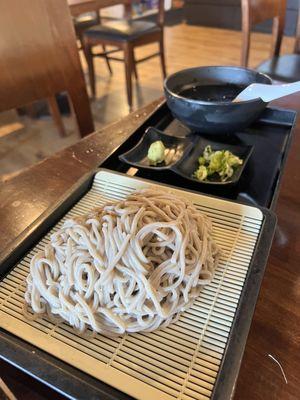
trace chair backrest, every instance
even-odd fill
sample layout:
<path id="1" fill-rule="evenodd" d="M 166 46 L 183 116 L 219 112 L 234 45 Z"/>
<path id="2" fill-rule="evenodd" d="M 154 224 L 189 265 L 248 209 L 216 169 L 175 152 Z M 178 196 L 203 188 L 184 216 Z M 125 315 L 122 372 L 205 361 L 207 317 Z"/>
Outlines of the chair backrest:
<path id="1" fill-rule="evenodd" d="M 165 18 L 165 1 L 163 0 L 157 0 L 157 6 L 158 10 L 157 17 L 157 25 L 162 27 L 164 26 Z M 131 12 L 128 13 L 128 4 L 135 2 L 136 4 L 136 2 L 140 3 L 141 1 L 142 0 L 137 1 L 131 0 L 127 0 L 127 9 L 125 3 L 125 14 L 126 18 L 130 18 L 131 14 Z M 131 11 L 131 6 L 130 9 Z"/>
<path id="2" fill-rule="evenodd" d="M 59 92 L 67 91 L 71 99 L 79 127 L 82 135 L 92 132 L 94 128 L 85 84 L 77 47 L 74 29 L 68 6 L 66 1 L 58 0 L 10 0 L 1 8 L 0 19 L 0 111 L 11 109 L 31 103 L 36 100 L 50 97 Z"/>
<path id="3" fill-rule="evenodd" d="M 157 22 L 159 26 L 163 27 L 165 20 L 165 4 L 164 0 L 158 0 L 158 17 Z"/>
<path id="4" fill-rule="evenodd" d="M 110 1 L 106 3 L 104 0 L 101 4 L 99 1 L 86 1 L 86 9 L 84 8 L 84 4 L 79 4 L 82 3 L 78 0 L 67 0 L 69 5 L 71 8 L 71 12 L 73 16 L 79 15 L 84 11 L 96 11 L 101 13 L 100 9 L 111 6 Z M 113 0 L 114 5 L 124 5 L 125 10 L 124 11 L 124 15 L 126 19 L 130 19 L 132 11 L 132 2 L 141 2 L 141 0 L 135 1 L 137 0 Z M 158 0 L 158 6 L 157 23 L 160 27 L 164 25 L 165 17 L 164 0 Z M 81 13 L 80 10 L 84 10 Z"/>
<path id="5" fill-rule="evenodd" d="M 266 20 L 273 19 L 272 43 L 271 52 L 271 58 L 279 55 L 282 39 L 284 27 L 286 7 L 286 0 L 241 0 L 242 10 L 242 24 L 243 40 L 242 45 L 241 66 L 248 66 L 250 42 L 251 27 Z"/>

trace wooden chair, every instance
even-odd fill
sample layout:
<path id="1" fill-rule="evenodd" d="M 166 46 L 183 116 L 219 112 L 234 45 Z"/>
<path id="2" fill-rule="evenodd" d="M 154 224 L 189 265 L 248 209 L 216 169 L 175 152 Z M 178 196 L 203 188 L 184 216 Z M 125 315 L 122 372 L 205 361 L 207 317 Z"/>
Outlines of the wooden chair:
<path id="1" fill-rule="evenodd" d="M 255 69 L 266 74 L 278 81 L 291 82 L 300 80 L 300 12 L 298 18 L 296 40 L 294 50 L 294 54 L 289 54 L 280 56 L 280 49 L 283 35 L 286 9 L 286 0 L 242 0 L 242 26 L 243 38 L 241 62 L 241 66 L 248 66 L 251 27 L 268 19 L 273 19 L 273 30 L 272 35 L 271 58 L 265 61 Z"/>
<path id="2" fill-rule="evenodd" d="M 166 70 L 163 40 L 164 26 L 164 0 L 158 0 L 158 13 L 157 22 L 152 22 L 140 20 L 130 20 L 126 19 L 122 20 L 107 22 L 101 25 L 87 29 L 84 33 L 84 43 L 86 56 L 88 64 L 90 83 L 93 96 L 96 96 L 96 91 L 94 65 L 94 57 L 106 57 L 110 60 L 125 62 L 126 83 L 128 103 L 130 108 L 132 108 L 132 75 L 134 72 L 136 79 L 138 78 L 136 64 L 146 61 L 155 56 L 160 56 L 162 71 L 164 78 L 166 75 Z M 159 51 L 140 60 L 135 60 L 134 51 L 136 47 L 144 45 L 157 42 L 159 46 Z M 117 48 L 107 52 L 95 54 L 92 51 L 92 47 L 99 44 L 112 46 Z M 121 50 L 124 52 L 124 59 L 109 55 Z"/>
<path id="3" fill-rule="evenodd" d="M 47 99 L 55 122 L 62 134 L 64 133 L 64 127 L 56 100 L 55 94 L 62 92 L 67 92 L 76 117 L 81 137 L 94 131 L 94 127 L 84 79 L 79 58 L 75 34 L 67 2 L 59 0 L 49 0 L 45 1 L 31 0 L 29 5 L 27 0 L 11 0 L 1 10 L 0 19 L 1 54 L 0 63 L 0 111 L 16 108 L 32 103 L 37 100 Z"/>
<path id="4" fill-rule="evenodd" d="M 79 50 L 83 50 L 84 45 L 83 44 L 83 35 L 84 31 L 92 27 L 101 24 L 100 11 L 92 11 L 92 12 L 79 15 L 79 16 L 73 18 L 73 21 L 76 34 L 77 38 L 80 42 L 80 46 Z M 112 70 L 108 57 L 106 56 L 105 58 L 108 69 L 111 75 L 112 75 Z M 105 45 L 102 46 L 104 54 L 106 52 L 106 48 Z"/>

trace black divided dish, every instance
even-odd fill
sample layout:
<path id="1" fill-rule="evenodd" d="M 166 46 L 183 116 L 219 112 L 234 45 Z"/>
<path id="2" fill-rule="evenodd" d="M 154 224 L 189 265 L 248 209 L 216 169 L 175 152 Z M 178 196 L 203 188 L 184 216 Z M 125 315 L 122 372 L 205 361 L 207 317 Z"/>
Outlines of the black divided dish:
<path id="1" fill-rule="evenodd" d="M 185 137 L 178 137 L 164 133 L 157 129 L 150 127 L 146 131 L 141 140 L 130 150 L 119 156 L 120 160 L 134 167 L 141 168 L 150 169 L 154 171 L 165 171 L 170 170 L 184 178 L 195 182 L 199 185 L 232 185 L 238 182 L 253 150 L 253 146 L 239 145 L 234 145 L 210 140 L 203 138 L 198 134 L 192 134 Z M 205 147 L 211 145 L 213 151 L 222 150 L 228 150 L 243 160 L 243 164 L 235 168 L 233 176 L 222 182 L 218 174 L 211 175 L 206 181 L 200 181 L 192 176 L 198 167 L 198 158 L 202 155 Z M 147 157 L 149 146 L 156 141 L 162 141 L 166 148 L 165 152 L 166 160 L 156 165 L 152 165 Z"/>
<path id="2" fill-rule="evenodd" d="M 168 135 L 152 127 L 149 127 L 137 145 L 127 152 L 119 156 L 120 160 L 139 168 L 144 168 L 156 170 L 164 170 L 168 169 L 181 159 L 184 153 L 191 147 L 192 143 L 186 138 Z M 150 145 L 157 141 L 162 141 L 166 148 L 166 161 L 152 166 L 147 156 Z"/>

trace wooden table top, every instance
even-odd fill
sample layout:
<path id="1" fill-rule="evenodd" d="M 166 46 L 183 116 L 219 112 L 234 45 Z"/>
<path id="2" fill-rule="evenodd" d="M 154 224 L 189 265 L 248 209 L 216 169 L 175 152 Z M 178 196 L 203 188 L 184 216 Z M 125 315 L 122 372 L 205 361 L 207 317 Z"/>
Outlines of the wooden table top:
<path id="1" fill-rule="evenodd" d="M 96 11 L 102 8 L 108 7 L 121 4 L 130 4 L 130 0 L 67 0 L 67 1 L 69 5 L 70 11 L 73 16 L 77 16 L 83 13 L 89 12 L 92 11 Z"/>
<path id="2" fill-rule="evenodd" d="M 300 250 L 300 121 L 298 121 L 281 188 L 277 206 L 278 226 L 247 342 L 239 376 L 236 385 L 235 399 L 258 399 L 300 399 L 300 270 L 299 266 Z M 82 176 L 100 164 L 104 159 L 122 140 L 130 135 L 155 109 L 161 102 L 156 101 L 135 113 L 83 139 L 75 145 L 64 150 L 13 177 L 3 184 L 0 193 L 0 252 L 10 248 L 12 241 L 21 236 L 23 231 L 46 210 L 50 207 Z M 300 95 L 293 95 L 275 104 L 300 111 Z M 270 354 L 280 362 L 288 380 L 286 385 L 279 367 L 268 355 Z M 30 381 L 32 390 L 39 391 L 39 386 Z M 10 384 L 14 385 L 14 378 L 9 377 Z"/>

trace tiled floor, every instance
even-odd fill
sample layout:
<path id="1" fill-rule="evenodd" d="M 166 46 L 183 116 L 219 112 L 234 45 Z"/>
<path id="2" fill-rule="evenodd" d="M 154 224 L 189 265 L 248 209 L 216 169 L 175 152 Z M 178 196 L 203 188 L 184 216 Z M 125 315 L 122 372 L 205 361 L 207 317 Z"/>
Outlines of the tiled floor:
<path id="1" fill-rule="evenodd" d="M 0 115 L 0 180 L 32 164 L 37 162 L 59 150 L 74 143 L 80 139 L 75 123 L 71 117 L 63 117 L 69 135 L 61 139 L 50 117 L 46 117 L 39 120 L 33 120 L 27 117 L 19 117 L 13 109 Z M 166 29 L 165 41 L 168 73 L 192 66 L 205 65 L 238 65 L 240 57 L 241 36 L 240 32 L 179 24 Z M 129 112 L 126 100 L 124 70 L 123 63 L 113 63 L 113 76 L 109 75 L 103 60 L 96 59 L 97 87 L 97 99 L 91 103 L 96 129 L 125 116 Z M 138 65 L 139 83 L 134 83 L 134 107 L 137 108 L 153 100 L 162 95 L 163 83 L 158 57 Z M 269 35 L 255 33 L 252 38 L 253 48 L 250 61 L 251 66 L 255 66 L 269 55 L 270 45 Z M 137 49 L 136 55 L 137 59 L 156 50 L 154 44 Z M 293 38 L 284 38 L 282 53 L 291 52 L 293 44 Z M 86 67 L 83 60 L 83 66 L 86 74 Z"/>

